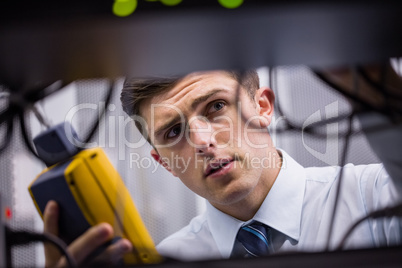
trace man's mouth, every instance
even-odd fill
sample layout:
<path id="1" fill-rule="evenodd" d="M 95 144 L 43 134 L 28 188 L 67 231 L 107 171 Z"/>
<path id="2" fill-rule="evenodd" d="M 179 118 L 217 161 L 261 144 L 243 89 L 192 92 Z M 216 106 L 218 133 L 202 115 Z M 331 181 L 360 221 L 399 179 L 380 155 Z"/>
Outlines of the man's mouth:
<path id="1" fill-rule="evenodd" d="M 217 172 L 233 161 L 232 159 L 220 159 L 220 160 L 209 163 L 204 173 L 204 176 L 207 177 Z"/>

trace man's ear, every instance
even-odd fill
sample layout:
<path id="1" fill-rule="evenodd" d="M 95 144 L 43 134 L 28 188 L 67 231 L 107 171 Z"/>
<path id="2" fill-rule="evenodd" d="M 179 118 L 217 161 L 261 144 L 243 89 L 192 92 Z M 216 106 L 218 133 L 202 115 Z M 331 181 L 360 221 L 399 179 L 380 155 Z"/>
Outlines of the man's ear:
<path id="1" fill-rule="evenodd" d="M 268 127 L 271 122 L 274 111 L 274 106 L 275 96 L 273 90 L 267 87 L 263 87 L 259 89 L 258 89 L 256 93 L 256 102 L 259 114 L 260 118 L 261 116 L 260 122 L 260 126 L 263 127 Z"/>
<path id="2" fill-rule="evenodd" d="M 174 176 L 177 177 L 177 176 L 174 172 L 165 161 L 163 161 L 162 157 L 160 157 L 159 153 L 154 149 L 152 149 L 150 153 L 151 155 L 154 159 L 156 161 L 160 164 L 168 171 Z"/>

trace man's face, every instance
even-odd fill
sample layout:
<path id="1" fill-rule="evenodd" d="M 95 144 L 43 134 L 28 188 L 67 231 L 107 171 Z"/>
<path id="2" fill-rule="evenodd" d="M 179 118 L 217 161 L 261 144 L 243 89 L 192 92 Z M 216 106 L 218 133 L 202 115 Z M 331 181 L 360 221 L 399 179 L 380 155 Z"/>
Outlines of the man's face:
<path id="1" fill-rule="evenodd" d="M 195 73 L 187 76 L 169 91 L 153 98 L 141 106 L 141 113 L 145 118 L 148 125 L 148 131 L 151 140 L 156 149 L 151 152 L 152 156 L 174 175 L 180 178 L 185 185 L 197 194 L 207 199 L 214 205 L 228 205 L 241 201 L 252 193 L 259 193 L 257 185 L 261 185 L 270 160 L 269 152 L 272 152 L 272 144 L 267 130 L 273 111 L 273 92 L 266 88 L 259 89 L 253 101 L 245 90 L 240 88 L 238 82 L 223 71 Z"/>

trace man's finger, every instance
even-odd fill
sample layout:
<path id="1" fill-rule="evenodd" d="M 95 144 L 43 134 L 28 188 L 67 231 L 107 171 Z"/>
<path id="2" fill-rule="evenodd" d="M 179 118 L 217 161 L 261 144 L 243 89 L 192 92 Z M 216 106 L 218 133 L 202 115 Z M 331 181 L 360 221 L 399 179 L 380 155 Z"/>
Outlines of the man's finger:
<path id="1" fill-rule="evenodd" d="M 59 209 L 57 203 L 54 201 L 49 201 L 46 206 L 44 212 L 43 216 L 44 226 L 44 231 L 52 234 L 56 236 L 58 235 L 58 225 Z M 46 267 L 52 267 L 58 262 L 61 255 L 58 249 L 53 245 L 49 243 L 44 243 L 44 247 L 46 262 Z"/>
<path id="2" fill-rule="evenodd" d="M 131 252 L 133 248 L 132 244 L 126 239 L 122 238 L 109 246 L 101 253 L 97 256 L 91 261 L 89 262 L 91 265 L 99 263 L 104 265 L 108 264 L 109 265 L 117 265 L 122 259 L 125 254 Z"/>
<path id="3" fill-rule="evenodd" d="M 44 231 L 45 231 L 52 234 L 56 236 L 58 236 L 58 222 L 59 212 L 58 205 L 55 201 L 51 200 L 47 204 L 45 208 L 44 215 Z"/>
<path id="4" fill-rule="evenodd" d="M 84 260 L 95 250 L 113 237 L 113 229 L 108 223 L 102 223 L 92 227 L 81 236 L 71 243 L 68 249 L 69 252 L 78 263 L 80 263 Z"/>

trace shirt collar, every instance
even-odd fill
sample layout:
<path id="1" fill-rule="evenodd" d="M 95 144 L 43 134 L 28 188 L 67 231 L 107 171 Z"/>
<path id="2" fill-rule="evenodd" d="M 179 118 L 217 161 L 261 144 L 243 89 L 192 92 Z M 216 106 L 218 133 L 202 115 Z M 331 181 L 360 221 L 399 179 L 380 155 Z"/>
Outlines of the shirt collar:
<path id="1" fill-rule="evenodd" d="M 240 221 L 220 211 L 207 202 L 207 218 L 212 235 L 221 253 L 224 258 L 229 258 L 234 244 L 237 233 L 240 227 L 254 220 L 261 222 L 297 241 L 299 240 L 300 234 L 301 215 L 304 195 L 306 175 L 303 167 L 299 164 L 284 151 L 281 150 L 283 160 L 281 169 L 270 191 L 260 208 L 252 219 L 247 222 Z"/>

